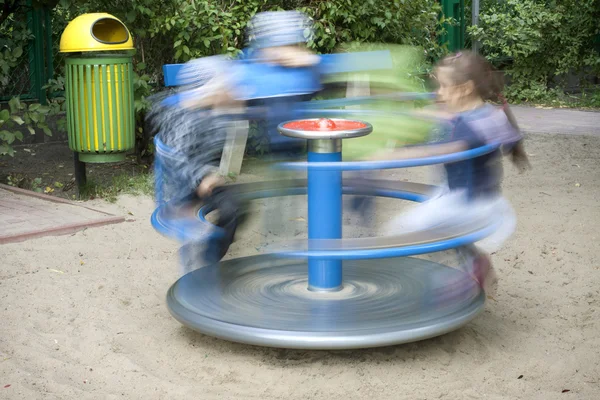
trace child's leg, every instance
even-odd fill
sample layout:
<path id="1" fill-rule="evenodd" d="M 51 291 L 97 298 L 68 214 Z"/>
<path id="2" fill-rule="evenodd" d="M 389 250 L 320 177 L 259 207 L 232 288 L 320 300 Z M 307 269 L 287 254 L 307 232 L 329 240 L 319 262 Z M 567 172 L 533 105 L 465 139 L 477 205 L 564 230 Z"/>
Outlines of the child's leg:
<path id="1" fill-rule="evenodd" d="M 489 254 L 499 250 L 504 242 L 511 236 L 516 227 L 516 216 L 510 204 L 503 198 L 499 197 L 481 205 L 481 212 L 485 213 L 490 218 L 501 218 L 501 223 L 497 230 L 491 235 L 478 243 L 477 247 L 473 245 L 465 247 L 459 250 L 462 254 L 469 272 L 483 288 L 489 297 L 495 297 L 497 290 L 498 278 L 491 262 Z"/>
<path id="2" fill-rule="evenodd" d="M 469 208 L 464 193 L 460 192 L 451 192 L 433 198 L 410 209 L 393 219 L 387 226 L 387 231 L 393 234 L 412 232 L 419 231 L 463 223 L 468 216 L 468 212 Z"/>
<path id="3" fill-rule="evenodd" d="M 496 293 L 498 280 L 497 276 L 491 262 L 490 256 L 473 245 L 458 248 L 458 252 L 462 259 L 464 269 L 484 290 L 488 297 L 494 297 Z"/>
<path id="4" fill-rule="evenodd" d="M 478 247 L 484 251 L 491 254 L 499 250 L 507 239 L 511 237 L 516 228 L 516 215 L 510 204 L 504 198 L 496 199 L 489 210 L 490 218 L 501 218 L 501 223 L 497 230 L 493 234 L 479 242 L 478 243 Z"/>
<path id="5" fill-rule="evenodd" d="M 435 273 L 431 278 L 430 285 L 431 289 L 427 295 L 426 304 L 436 306 L 455 299 L 459 299 L 471 292 L 478 286 L 482 287 L 487 297 L 494 298 L 496 292 L 497 280 L 489 258 L 486 254 L 481 252 L 474 246 L 463 247 L 458 249 L 458 253 L 461 259 L 462 269 L 466 274 L 457 274 L 453 268 L 444 269 Z"/>
<path id="6" fill-rule="evenodd" d="M 205 265 L 202 261 L 203 253 L 203 245 L 197 242 L 188 242 L 181 247 L 179 251 L 181 271 L 180 272 L 182 276 L 187 274 Z"/>
<path id="7" fill-rule="evenodd" d="M 226 189 L 223 189 L 209 197 L 205 202 L 214 204 L 219 213 L 219 217 L 216 225 L 220 228 L 220 232 L 210 238 L 207 244 L 205 254 L 205 261 L 208 263 L 214 263 L 220 261 L 226 254 L 235 237 L 235 234 L 239 226 L 244 223 L 247 217 L 248 209 L 248 204 L 244 201 L 239 201 L 234 194 Z"/>

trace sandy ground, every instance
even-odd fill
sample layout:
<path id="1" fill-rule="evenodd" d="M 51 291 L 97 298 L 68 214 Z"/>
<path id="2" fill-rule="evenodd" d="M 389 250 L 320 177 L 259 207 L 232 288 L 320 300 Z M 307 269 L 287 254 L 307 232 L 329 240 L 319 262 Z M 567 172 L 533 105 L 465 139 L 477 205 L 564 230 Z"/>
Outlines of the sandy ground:
<path id="1" fill-rule="evenodd" d="M 246 346 L 207 337 L 184 328 L 169 315 L 164 302 L 166 290 L 178 276 L 177 245 L 157 235 L 148 222 L 154 204 L 150 198 L 123 197 L 115 204 L 91 202 L 105 210 L 130 215 L 131 222 L 83 231 L 70 236 L 50 237 L 0 247 L 0 399 L 10 399 L 414 399 L 600 399 L 600 232 L 600 137 L 530 135 L 527 145 L 535 170 L 521 176 L 508 166 L 505 192 L 519 214 L 518 232 L 494 258 L 501 280 L 496 301 L 490 301 L 484 313 L 462 329 L 438 338 L 401 346 L 354 351 L 293 351 Z M 234 247 L 230 256 L 255 254 L 260 251 L 261 225 L 257 221 Z M 396 172 L 393 178 L 423 180 L 427 176 L 424 171 Z M 384 217 L 390 210 L 379 210 Z"/>

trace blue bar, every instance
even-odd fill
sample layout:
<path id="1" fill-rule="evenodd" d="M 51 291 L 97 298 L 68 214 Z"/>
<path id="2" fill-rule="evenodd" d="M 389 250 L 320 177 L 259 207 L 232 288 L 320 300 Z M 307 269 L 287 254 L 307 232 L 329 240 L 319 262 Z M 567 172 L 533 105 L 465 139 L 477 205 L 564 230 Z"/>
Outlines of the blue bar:
<path id="1" fill-rule="evenodd" d="M 342 171 L 328 170 L 308 170 L 308 239 L 340 239 L 342 235 Z M 313 258 L 308 260 L 308 282 L 309 290 L 322 291 L 332 291 L 341 288 L 342 282 L 342 260 L 326 260 Z M 321 162 L 341 162 L 341 152 L 331 153 L 320 153 L 308 152 L 308 163 Z"/>
<path id="2" fill-rule="evenodd" d="M 332 74 L 356 72 L 380 70 L 393 69 L 393 64 L 391 54 L 389 50 L 378 50 L 376 51 L 341 53 L 325 54 L 321 55 L 321 68 L 323 74 Z"/>
<path id="3" fill-rule="evenodd" d="M 320 69 L 322 74 L 332 74 L 391 69 L 393 66 L 391 54 L 388 50 L 382 50 L 378 51 L 349 53 L 338 53 L 321 55 Z M 184 64 L 167 64 L 163 65 L 164 83 L 166 87 L 172 87 L 180 85 L 177 75 Z"/>
<path id="4" fill-rule="evenodd" d="M 161 161 L 160 156 L 155 155 L 154 162 L 155 186 L 155 199 L 157 206 L 162 204 L 164 201 L 164 190 L 163 186 L 164 184 L 164 174 Z M 154 139 L 155 147 L 162 145 L 162 143 L 157 135 Z"/>
<path id="5" fill-rule="evenodd" d="M 293 170 L 325 171 L 330 170 L 349 171 L 387 169 L 393 169 L 408 168 L 439 164 L 461 161 L 481 156 L 492 152 L 500 148 L 501 143 L 491 143 L 480 147 L 459 152 L 419 158 L 403 159 L 387 161 L 326 162 L 312 164 L 308 162 L 286 162 L 278 164 L 275 168 L 279 168 Z M 435 147 L 435 142 L 430 144 Z"/>

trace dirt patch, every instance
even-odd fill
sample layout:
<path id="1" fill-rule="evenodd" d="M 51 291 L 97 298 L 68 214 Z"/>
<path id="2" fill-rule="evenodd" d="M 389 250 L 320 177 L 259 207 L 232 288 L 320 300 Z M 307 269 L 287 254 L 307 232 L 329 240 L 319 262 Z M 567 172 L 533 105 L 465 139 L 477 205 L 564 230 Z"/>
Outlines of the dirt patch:
<path id="1" fill-rule="evenodd" d="M 15 147 L 16 153 L 14 157 L 0 157 L 0 183 L 10 184 L 29 190 L 45 190 L 52 195 L 72 199 L 76 196 L 77 192 L 74 179 L 73 153 L 69 148 L 67 142 L 52 142 L 43 144 L 30 144 Z M 135 156 L 130 156 L 124 162 L 101 164 L 87 164 L 87 178 L 90 186 L 107 187 L 112 185 L 115 177 L 134 177 L 148 172 L 148 166 L 137 164 Z M 45 188 L 52 188 L 51 192 Z"/>

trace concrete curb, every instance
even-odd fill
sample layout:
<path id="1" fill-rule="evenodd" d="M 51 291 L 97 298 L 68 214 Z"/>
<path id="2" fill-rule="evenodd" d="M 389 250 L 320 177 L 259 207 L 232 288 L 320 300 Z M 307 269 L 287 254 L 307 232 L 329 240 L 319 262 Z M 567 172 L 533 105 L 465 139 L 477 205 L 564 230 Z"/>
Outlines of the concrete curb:
<path id="1" fill-rule="evenodd" d="M 0 235 L 0 244 L 20 242 L 31 239 L 46 236 L 54 236 L 70 234 L 82 230 L 89 228 L 124 222 L 126 219 L 122 216 L 116 216 L 103 211 L 84 206 L 64 199 L 9 186 L 0 183 L 0 189 L 20 195 L 36 198 L 40 200 L 48 201 L 61 204 L 78 207 L 87 209 L 94 212 L 105 215 L 105 217 L 86 221 L 79 223 L 66 224 L 44 229 L 36 230 L 10 235 Z"/>

